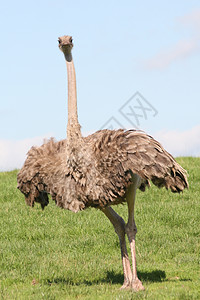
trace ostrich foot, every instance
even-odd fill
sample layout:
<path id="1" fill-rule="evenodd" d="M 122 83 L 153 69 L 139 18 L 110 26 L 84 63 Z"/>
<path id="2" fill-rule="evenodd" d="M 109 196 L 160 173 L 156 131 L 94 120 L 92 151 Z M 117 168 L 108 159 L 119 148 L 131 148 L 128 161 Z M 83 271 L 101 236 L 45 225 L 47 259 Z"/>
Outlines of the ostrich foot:
<path id="1" fill-rule="evenodd" d="M 143 287 L 145 286 L 143 286 L 141 281 L 137 278 L 136 279 L 132 281 L 131 286 L 132 289 L 137 292 L 138 291 L 146 289 Z"/>
<path id="2" fill-rule="evenodd" d="M 131 285 L 129 281 L 127 280 L 128 281 L 124 281 L 123 285 L 121 286 L 120 290 L 126 289 L 130 289 L 131 287 Z"/>

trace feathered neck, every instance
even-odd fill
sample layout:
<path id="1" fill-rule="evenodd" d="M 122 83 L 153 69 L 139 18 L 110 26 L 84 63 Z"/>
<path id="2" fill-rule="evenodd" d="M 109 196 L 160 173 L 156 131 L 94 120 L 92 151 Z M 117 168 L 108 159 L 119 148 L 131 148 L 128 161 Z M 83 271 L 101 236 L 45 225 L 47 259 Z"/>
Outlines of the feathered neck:
<path id="1" fill-rule="evenodd" d="M 81 138 L 81 127 L 78 121 L 77 104 L 76 80 L 76 76 L 75 71 L 74 64 L 72 56 L 71 51 L 68 53 L 64 53 L 66 62 L 67 69 L 68 85 L 68 114 L 67 135 L 67 139 L 69 142 L 74 139 Z"/>

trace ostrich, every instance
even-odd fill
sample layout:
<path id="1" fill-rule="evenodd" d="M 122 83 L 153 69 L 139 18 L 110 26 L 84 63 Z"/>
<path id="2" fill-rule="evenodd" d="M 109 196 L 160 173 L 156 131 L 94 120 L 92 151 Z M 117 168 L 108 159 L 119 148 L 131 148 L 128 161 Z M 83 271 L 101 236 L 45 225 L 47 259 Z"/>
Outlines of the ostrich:
<path id="1" fill-rule="evenodd" d="M 164 148 L 155 139 L 141 131 L 131 130 L 101 130 L 87 137 L 82 137 L 81 128 L 78 121 L 75 72 L 72 54 L 73 45 L 71 36 L 63 36 L 58 39 L 60 49 L 64 54 L 67 67 L 68 83 L 68 112 L 67 139 L 57 142 L 51 139 L 39 147 L 33 147 L 29 150 L 27 158 L 17 177 L 18 187 L 24 195 L 28 205 L 34 206 L 34 202 L 39 202 L 43 208 L 48 205 L 48 193 L 58 206 L 76 212 L 92 207 L 98 208 L 111 222 L 119 238 L 120 243 L 124 280 L 122 288 L 131 288 L 136 291 L 144 289 L 142 282 L 138 279 L 136 266 L 135 239 L 137 230 L 134 218 L 134 210 L 136 191 L 138 189 L 145 191 L 146 186 L 150 186 L 150 181 L 158 187 L 164 187 L 178 193 L 189 187 L 186 172 Z M 124 202 L 128 205 L 128 219 L 127 223 L 110 207 Z M 132 270 L 128 256 L 125 238 L 126 233 L 130 244 L 132 263 Z"/>

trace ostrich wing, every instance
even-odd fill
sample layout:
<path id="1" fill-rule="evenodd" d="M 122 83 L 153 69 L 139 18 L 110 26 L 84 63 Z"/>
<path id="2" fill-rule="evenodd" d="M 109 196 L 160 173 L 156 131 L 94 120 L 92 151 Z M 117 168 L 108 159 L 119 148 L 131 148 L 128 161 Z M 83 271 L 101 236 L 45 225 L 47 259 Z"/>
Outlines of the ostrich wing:
<path id="1" fill-rule="evenodd" d="M 43 208 L 49 203 L 47 194 L 51 194 L 53 198 L 57 189 L 57 184 L 61 178 L 64 174 L 62 166 L 63 158 L 63 153 L 65 149 L 66 140 L 64 140 L 57 142 L 52 138 L 39 147 L 32 147 L 27 154 L 27 158 L 22 168 L 19 172 L 17 176 L 18 189 L 25 195 L 26 201 L 29 206 L 34 206 L 34 202 L 39 202 Z"/>
<path id="2" fill-rule="evenodd" d="M 121 130 L 112 131 L 110 130 L 103 130 L 94 134 L 98 136 L 98 140 L 94 141 L 94 151 L 98 164 L 97 169 L 103 174 L 109 178 L 112 185 L 120 188 L 126 181 L 130 179 L 130 174 L 137 174 L 144 180 L 140 188 L 144 191 L 145 184 L 149 184 L 150 179 L 157 187 L 165 187 L 173 192 L 179 192 L 188 187 L 186 172 L 175 160 L 161 145 L 161 144 L 150 136 L 140 131 L 132 130 L 125 131 Z"/>

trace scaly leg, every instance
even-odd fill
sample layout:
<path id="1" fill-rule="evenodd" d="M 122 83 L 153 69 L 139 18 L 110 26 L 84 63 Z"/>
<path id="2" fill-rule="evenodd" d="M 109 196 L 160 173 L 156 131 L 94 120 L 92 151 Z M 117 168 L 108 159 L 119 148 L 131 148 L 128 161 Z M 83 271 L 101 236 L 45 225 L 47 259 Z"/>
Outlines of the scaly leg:
<path id="1" fill-rule="evenodd" d="M 123 219 L 110 207 L 106 207 L 106 208 L 101 209 L 102 211 L 108 218 L 113 225 L 116 232 L 119 238 L 120 243 L 122 260 L 124 276 L 124 282 L 122 287 L 121 288 L 121 289 L 125 288 L 129 288 L 131 287 L 132 277 L 131 267 L 130 264 L 127 251 L 125 237 L 125 223 Z"/>
<path id="2" fill-rule="evenodd" d="M 135 175 L 133 183 L 129 188 L 126 194 L 126 198 L 128 206 L 128 222 L 126 226 L 126 231 L 130 244 L 132 260 L 132 267 L 133 269 L 131 286 L 135 291 L 144 290 L 144 288 L 141 281 L 138 279 L 137 274 L 136 262 L 135 243 L 135 238 L 137 231 L 137 230 L 134 218 L 134 209 L 136 190 L 137 189 L 139 182 L 139 178 Z"/>

